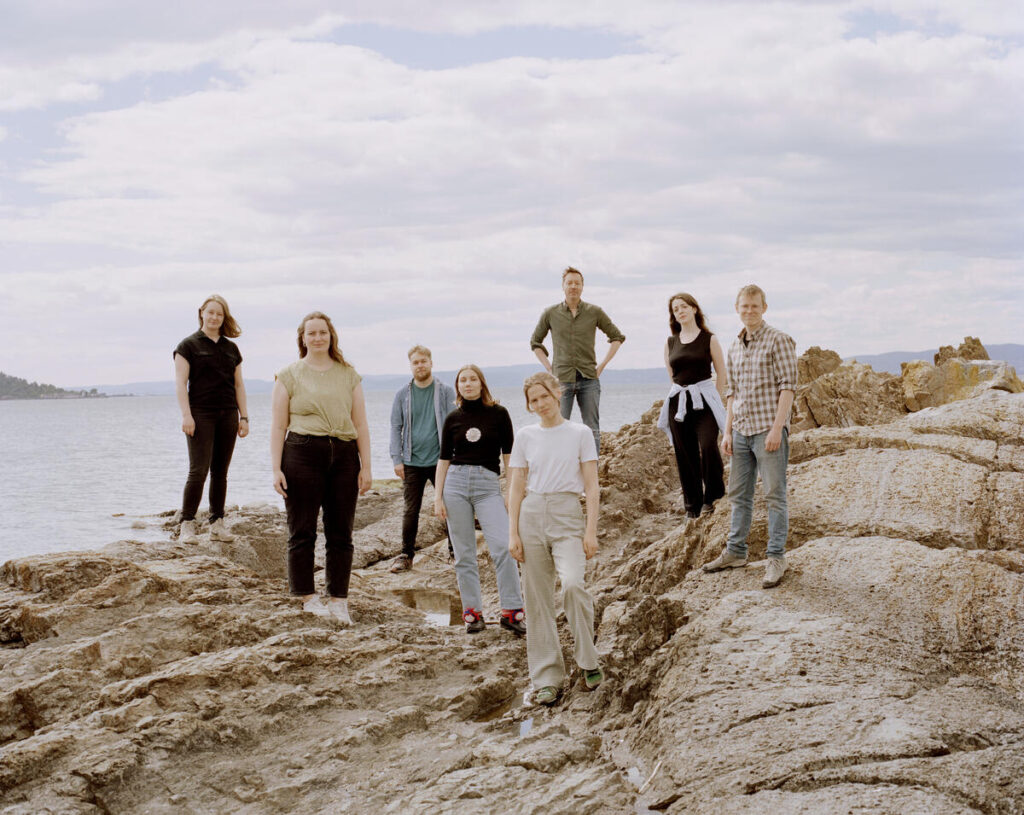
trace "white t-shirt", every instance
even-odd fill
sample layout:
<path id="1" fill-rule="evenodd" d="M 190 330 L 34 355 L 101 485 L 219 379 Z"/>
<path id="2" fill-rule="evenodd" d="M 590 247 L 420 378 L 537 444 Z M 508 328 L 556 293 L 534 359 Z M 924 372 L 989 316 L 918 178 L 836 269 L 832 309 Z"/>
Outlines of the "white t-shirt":
<path id="1" fill-rule="evenodd" d="M 546 428 L 536 424 L 517 430 L 508 466 L 515 468 L 529 468 L 527 487 L 530 493 L 583 492 L 584 484 L 581 469 L 581 462 L 596 461 L 598 457 L 592 431 L 584 425 L 566 420 L 554 427 Z"/>

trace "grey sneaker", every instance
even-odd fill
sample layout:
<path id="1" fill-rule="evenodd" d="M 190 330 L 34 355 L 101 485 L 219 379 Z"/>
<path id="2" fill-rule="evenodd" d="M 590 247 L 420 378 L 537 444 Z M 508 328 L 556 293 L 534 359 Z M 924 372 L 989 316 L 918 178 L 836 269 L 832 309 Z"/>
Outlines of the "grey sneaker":
<path id="1" fill-rule="evenodd" d="M 412 558 L 403 553 L 394 558 L 391 564 L 389 571 L 392 573 L 398 573 L 410 570 L 412 565 Z"/>
<path id="2" fill-rule="evenodd" d="M 318 616 L 324 617 L 331 616 L 331 612 L 320 596 L 316 595 L 303 603 L 303 611 Z"/>
<path id="3" fill-rule="evenodd" d="M 211 541 L 231 542 L 236 540 L 236 536 L 229 531 L 224 525 L 222 518 L 218 518 L 210 526 L 209 536 Z"/>
<path id="4" fill-rule="evenodd" d="M 729 568 L 736 568 L 745 566 L 748 562 L 746 556 L 743 557 L 735 556 L 725 548 L 719 557 L 703 566 L 703 571 L 708 572 L 713 572 L 723 570 Z"/>
<path id="5" fill-rule="evenodd" d="M 198 543 L 198 537 L 196 533 L 195 522 L 191 520 L 181 522 L 179 533 L 179 542 L 193 544 Z"/>
<path id="6" fill-rule="evenodd" d="M 762 582 L 762 588 L 771 588 L 776 586 L 781 580 L 787 568 L 787 564 L 784 557 L 768 557 L 766 569 Z"/>

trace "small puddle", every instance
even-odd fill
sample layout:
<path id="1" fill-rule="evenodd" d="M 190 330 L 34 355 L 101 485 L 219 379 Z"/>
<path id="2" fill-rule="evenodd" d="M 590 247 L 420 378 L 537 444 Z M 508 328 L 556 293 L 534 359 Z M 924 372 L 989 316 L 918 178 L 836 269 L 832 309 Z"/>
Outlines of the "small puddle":
<path id="1" fill-rule="evenodd" d="M 401 602 L 408 607 L 416 610 L 423 614 L 428 624 L 439 627 L 446 627 L 460 624 L 462 620 L 462 612 L 460 598 L 447 592 L 427 589 L 390 589 L 391 593 Z"/>

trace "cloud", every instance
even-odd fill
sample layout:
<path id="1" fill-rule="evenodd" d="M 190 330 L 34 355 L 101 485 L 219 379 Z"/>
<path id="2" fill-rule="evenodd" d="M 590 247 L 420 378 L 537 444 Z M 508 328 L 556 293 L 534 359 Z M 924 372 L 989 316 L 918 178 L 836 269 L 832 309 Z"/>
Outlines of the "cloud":
<path id="1" fill-rule="evenodd" d="M 588 4 L 523 4 L 500 10 L 447 2 L 410 16 L 402 31 L 501 32 L 503 25 L 607 26 L 638 45 L 599 59 L 511 57 L 430 71 L 336 39 L 342 23 L 397 21 L 407 5 L 309 5 L 285 14 L 260 4 L 240 27 L 216 10 L 204 22 L 168 26 L 165 42 L 133 42 L 133 19 L 102 48 L 15 67 L 7 140 L 26 153 L 0 171 L 13 184 L 0 205 L 0 238 L 20 271 L 3 276 L 0 341 L 23 330 L 40 287 L 61 292 L 62 340 L 84 350 L 74 380 L 100 380 L 122 331 L 137 358 L 119 364 L 126 377 L 147 379 L 192 322 L 196 301 L 214 289 L 226 295 L 243 324 L 248 375 L 267 376 L 291 350 L 297 317 L 316 306 L 337 316 L 367 372 L 402 370 L 405 347 L 419 340 L 453 355 L 470 342 L 482 364 L 530 361 L 526 338 L 541 307 L 558 298 L 558 271 L 569 262 L 587 271 L 587 296 L 606 306 L 629 337 L 615 365 L 660 365 L 666 296 L 681 288 L 697 295 L 721 332 L 732 331 L 734 290 L 756 279 L 771 293 L 771 315 L 806 345 L 830 345 L 847 354 L 933 345 L 989 328 L 988 342 L 1011 341 L 1021 316 L 1021 295 L 1004 285 L 1020 267 L 1022 49 L 989 29 L 984 15 L 875 4 L 636 4 Z M 27 133 L 51 112 L 56 144 L 31 152 Z M 93 87 L 77 105 L 57 104 L 60 87 Z M 958 274 L 988 286 L 965 303 Z M 38 364 L 68 382 L 54 355 Z"/>

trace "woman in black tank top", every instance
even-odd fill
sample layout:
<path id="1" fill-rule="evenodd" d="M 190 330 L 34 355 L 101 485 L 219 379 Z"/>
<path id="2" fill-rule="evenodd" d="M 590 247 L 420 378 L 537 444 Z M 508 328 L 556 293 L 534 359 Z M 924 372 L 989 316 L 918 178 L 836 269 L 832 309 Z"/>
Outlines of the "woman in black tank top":
<path id="1" fill-rule="evenodd" d="M 664 356 L 666 368 L 674 385 L 673 390 L 685 389 L 671 395 L 667 405 L 668 431 L 673 443 L 686 515 L 691 518 L 712 511 L 714 503 L 724 495 L 723 467 L 718 445 L 719 423 L 716 413 L 724 418 L 723 398 L 726 376 L 724 357 L 719 341 L 708 329 L 704 315 L 696 299 L 686 293 L 677 293 L 669 299 L 669 322 L 671 333 L 666 344 Z M 681 421 L 676 418 L 681 409 L 685 415 Z M 715 372 L 715 383 L 711 382 L 712 366 Z"/>

